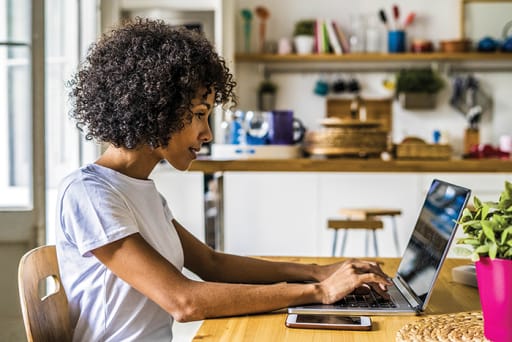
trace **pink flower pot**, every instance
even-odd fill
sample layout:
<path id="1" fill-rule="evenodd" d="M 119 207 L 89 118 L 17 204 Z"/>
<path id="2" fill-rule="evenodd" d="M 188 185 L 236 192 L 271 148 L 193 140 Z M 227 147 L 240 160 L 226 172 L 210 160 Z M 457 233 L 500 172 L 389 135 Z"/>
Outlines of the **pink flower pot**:
<path id="1" fill-rule="evenodd" d="M 484 322 L 484 334 L 486 338 L 494 342 L 499 342 L 512 341 L 512 260 L 483 258 L 476 262 L 476 269 L 478 286 Z"/>

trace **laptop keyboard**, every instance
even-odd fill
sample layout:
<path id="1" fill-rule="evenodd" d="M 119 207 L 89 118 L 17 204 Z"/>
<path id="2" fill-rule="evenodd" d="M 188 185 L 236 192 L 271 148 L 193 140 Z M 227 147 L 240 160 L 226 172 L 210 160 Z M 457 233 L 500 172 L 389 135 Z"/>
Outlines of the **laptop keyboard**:
<path id="1" fill-rule="evenodd" d="M 334 304 L 337 306 L 347 308 L 358 308 L 356 307 L 365 308 L 395 308 L 398 306 L 390 299 L 384 298 L 375 291 L 371 291 L 367 294 L 349 294 L 339 301 Z"/>

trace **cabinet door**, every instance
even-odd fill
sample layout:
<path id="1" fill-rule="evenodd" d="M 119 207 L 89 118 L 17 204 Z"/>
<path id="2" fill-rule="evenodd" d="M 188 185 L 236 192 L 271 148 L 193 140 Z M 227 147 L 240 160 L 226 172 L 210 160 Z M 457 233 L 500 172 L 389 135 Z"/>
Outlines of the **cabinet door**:
<path id="1" fill-rule="evenodd" d="M 242 173 L 226 172 L 224 178 L 225 200 L 224 204 L 225 226 L 225 250 L 230 253 L 249 255 L 316 255 L 316 242 L 318 234 L 317 218 L 318 208 L 318 176 L 313 173 L 254 173 L 248 172 Z"/>

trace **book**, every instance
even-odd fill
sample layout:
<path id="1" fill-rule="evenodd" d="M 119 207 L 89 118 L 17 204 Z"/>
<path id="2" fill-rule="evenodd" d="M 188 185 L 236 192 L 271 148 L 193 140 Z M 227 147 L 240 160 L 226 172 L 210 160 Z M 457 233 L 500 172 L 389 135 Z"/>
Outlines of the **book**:
<path id="1" fill-rule="evenodd" d="M 335 30 L 334 23 L 334 21 L 330 20 L 326 20 L 325 22 L 325 26 L 327 31 L 329 42 L 332 49 L 335 54 L 343 54 L 343 49 L 341 45 L 341 43 Z"/>
<path id="2" fill-rule="evenodd" d="M 322 31 L 323 45 L 323 49 L 322 53 L 327 53 L 331 52 L 330 47 L 329 38 L 327 29 L 328 21 L 326 20 L 322 20 L 322 27 L 323 33 Z"/>
<path id="3" fill-rule="evenodd" d="M 315 24 L 315 52 L 318 53 L 323 53 L 324 49 L 324 37 L 323 24 L 323 20 L 319 19 L 316 19 Z"/>
<path id="4" fill-rule="evenodd" d="M 341 29 L 341 28 L 336 21 L 332 21 L 333 26 L 342 47 L 343 52 L 347 53 L 350 52 L 350 49 L 348 41 L 344 33 Z"/>

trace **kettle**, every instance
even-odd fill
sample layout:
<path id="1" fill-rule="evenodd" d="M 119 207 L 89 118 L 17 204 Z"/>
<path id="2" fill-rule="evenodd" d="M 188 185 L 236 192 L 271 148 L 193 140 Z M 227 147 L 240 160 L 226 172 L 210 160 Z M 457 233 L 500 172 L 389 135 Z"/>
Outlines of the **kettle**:
<path id="1" fill-rule="evenodd" d="M 502 49 L 503 52 L 512 52 L 512 34 L 510 35 L 508 35 L 508 33 L 512 27 L 512 20 L 505 24 L 505 25 L 503 29 L 503 33 L 502 34 L 504 42 L 501 49 Z"/>

